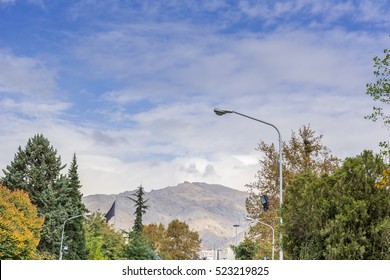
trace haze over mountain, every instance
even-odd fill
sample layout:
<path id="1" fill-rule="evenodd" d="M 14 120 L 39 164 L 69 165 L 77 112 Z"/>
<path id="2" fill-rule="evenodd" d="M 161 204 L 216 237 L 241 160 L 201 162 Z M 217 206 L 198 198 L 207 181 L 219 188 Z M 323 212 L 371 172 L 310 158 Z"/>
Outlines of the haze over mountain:
<path id="1" fill-rule="evenodd" d="M 190 228 L 199 232 L 204 249 L 219 249 L 226 248 L 237 241 L 241 240 L 249 225 L 245 220 L 246 213 L 245 202 L 248 193 L 229 188 L 221 185 L 195 182 L 193 183 L 185 182 L 177 185 L 151 191 L 145 193 L 145 199 L 148 199 L 147 205 L 149 206 L 143 220 L 144 224 L 154 223 L 167 225 L 171 221 L 176 218 L 189 224 Z M 128 230 L 132 227 L 134 219 L 134 203 L 128 197 L 135 193 L 136 189 L 118 194 L 113 194 L 109 195 L 99 194 L 83 197 L 83 201 L 90 212 L 101 211 L 104 215 L 109 209 L 116 200 L 115 215 L 110 221 L 116 229 Z M 238 236 L 236 241 L 236 229 L 232 225 L 241 225 L 237 229 Z"/>

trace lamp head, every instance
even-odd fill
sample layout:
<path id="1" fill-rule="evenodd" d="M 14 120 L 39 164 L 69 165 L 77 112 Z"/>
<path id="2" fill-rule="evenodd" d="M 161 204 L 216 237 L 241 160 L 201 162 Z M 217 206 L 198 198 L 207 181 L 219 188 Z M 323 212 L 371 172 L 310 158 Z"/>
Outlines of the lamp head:
<path id="1" fill-rule="evenodd" d="M 219 116 L 221 116 L 227 113 L 232 113 L 235 111 L 222 109 L 216 108 L 214 108 L 214 112 Z"/>
<path id="2" fill-rule="evenodd" d="M 254 219 L 248 216 L 247 216 L 244 218 L 248 221 L 254 221 Z"/>

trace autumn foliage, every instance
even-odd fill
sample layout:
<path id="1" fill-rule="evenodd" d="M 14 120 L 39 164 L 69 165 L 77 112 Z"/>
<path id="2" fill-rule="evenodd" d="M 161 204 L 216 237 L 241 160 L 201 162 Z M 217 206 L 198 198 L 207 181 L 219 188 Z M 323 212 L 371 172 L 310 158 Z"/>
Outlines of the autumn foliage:
<path id="1" fill-rule="evenodd" d="M 3 186 L 0 186 L 0 259 L 4 260 L 7 259 L 30 259 L 34 258 L 34 252 L 40 241 L 40 233 L 44 221 L 44 217 L 38 217 L 37 212 L 37 208 L 31 202 L 28 195 L 25 191 L 19 190 L 12 191 Z"/>
<path id="2" fill-rule="evenodd" d="M 389 178 L 390 174 L 390 169 L 385 169 L 382 174 L 382 176 L 379 180 L 374 186 L 378 189 L 387 189 L 387 185 L 390 180 Z"/>

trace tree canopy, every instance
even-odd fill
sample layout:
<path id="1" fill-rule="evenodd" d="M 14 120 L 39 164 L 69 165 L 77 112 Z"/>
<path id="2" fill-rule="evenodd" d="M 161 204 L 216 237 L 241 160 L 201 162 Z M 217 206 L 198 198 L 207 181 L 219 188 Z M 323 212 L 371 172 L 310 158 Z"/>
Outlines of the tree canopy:
<path id="1" fill-rule="evenodd" d="M 370 151 L 364 151 L 361 155 L 346 159 L 341 167 L 332 174 L 319 175 L 309 171 L 298 175 L 290 182 L 287 188 L 283 210 L 284 228 L 284 249 L 292 259 L 390 259 L 390 193 L 384 189 L 379 189 L 375 187 L 377 179 L 387 167 L 379 155 L 375 155 Z"/>
<path id="2" fill-rule="evenodd" d="M 19 147 L 13 161 L 3 171 L 5 175 L 3 179 L 3 184 L 8 188 L 12 190 L 24 190 L 28 193 L 32 203 L 38 207 L 38 213 L 46 218 L 42 229 L 40 242 L 38 248 L 41 253 L 45 252 L 54 256 L 58 256 L 62 228 L 62 224 L 68 216 L 67 211 L 69 204 L 68 197 L 65 190 L 67 187 L 68 182 L 66 177 L 61 175 L 60 172 L 64 167 L 61 163 L 61 158 L 57 155 L 57 151 L 51 146 L 49 140 L 42 135 L 36 135 L 29 139 L 25 148 Z"/>
<path id="3" fill-rule="evenodd" d="M 40 134 L 29 138 L 24 149 L 19 146 L 13 161 L 2 171 L 4 172 L 3 185 L 12 190 L 23 190 L 27 192 L 32 203 L 37 206 L 38 213 L 45 218 L 38 247 L 40 255 L 50 258 L 57 258 L 59 254 L 62 228 L 64 222 L 67 218 L 85 213 L 85 208 L 81 201 L 81 194 L 79 190 L 81 186 L 78 178 L 76 158 L 74 157 L 68 176 L 61 174 L 61 172 L 65 167 L 61 162 L 61 158 L 51 144 L 47 138 Z M 66 232 L 64 240 L 69 248 L 68 257 L 75 259 L 82 259 L 86 257 L 85 243 L 83 229 L 83 219 L 69 221 L 66 228 Z"/>
<path id="4" fill-rule="evenodd" d="M 288 142 L 283 142 L 282 146 L 283 156 L 283 184 L 284 188 L 283 192 L 286 192 L 287 186 L 292 179 L 297 175 L 306 171 L 310 171 L 317 175 L 331 173 L 340 165 L 340 160 L 331 154 L 331 150 L 322 143 L 322 135 L 316 135 L 315 131 L 311 129 L 310 125 L 306 125 L 299 129 L 298 133 L 292 131 L 292 135 Z M 259 160 L 260 168 L 256 175 L 257 181 L 246 185 L 250 192 L 246 205 L 248 215 L 255 220 L 260 220 L 272 226 L 275 230 L 275 236 L 279 236 L 279 219 L 280 215 L 279 192 L 279 155 L 274 144 L 267 144 L 262 140 L 257 149 L 261 154 L 261 159 Z M 269 228 L 258 223 L 251 227 L 248 237 L 255 239 L 261 244 L 259 251 L 258 256 L 270 256 L 272 248 L 272 234 Z M 265 213 L 260 201 L 260 195 L 265 194 L 269 197 L 269 210 Z M 275 242 L 276 250 L 278 249 L 278 242 Z"/>
<path id="5" fill-rule="evenodd" d="M 35 251 L 40 239 L 40 232 L 45 218 L 38 216 L 37 208 L 31 202 L 27 193 L 22 190 L 18 190 L 12 191 L 3 186 L 0 186 L 0 259 L 4 260 L 9 259 L 18 260 L 33 259 L 35 255 Z"/>
<path id="6" fill-rule="evenodd" d="M 190 230 L 188 224 L 183 221 L 179 221 L 178 219 L 175 219 L 169 223 L 166 229 L 162 224 L 158 225 L 154 224 L 146 225 L 144 229 L 144 234 L 152 241 L 153 247 L 162 259 L 171 260 L 190 260 L 197 259 L 200 248 L 201 241 L 198 232 Z"/>
<path id="7" fill-rule="evenodd" d="M 94 260 L 116 260 L 125 259 L 124 253 L 125 241 L 123 234 L 113 229 L 112 226 L 107 223 L 106 224 L 106 220 L 100 212 L 97 212 L 92 215 L 86 219 L 85 229 L 86 235 L 86 246 L 88 250 L 88 254 L 87 259 Z"/>
<path id="8" fill-rule="evenodd" d="M 232 246 L 236 261 L 237 260 L 253 260 L 257 259 L 257 256 L 259 252 L 259 244 L 254 241 L 246 236 L 245 236 L 244 240 L 238 245 L 236 246 Z"/>

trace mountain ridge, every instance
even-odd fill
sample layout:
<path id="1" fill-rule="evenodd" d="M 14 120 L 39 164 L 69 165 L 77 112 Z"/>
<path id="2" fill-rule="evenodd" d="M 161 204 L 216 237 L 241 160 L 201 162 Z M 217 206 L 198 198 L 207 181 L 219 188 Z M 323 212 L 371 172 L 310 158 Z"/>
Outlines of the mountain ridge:
<path id="1" fill-rule="evenodd" d="M 143 218 L 143 223 L 148 224 L 153 223 L 166 225 L 174 219 L 178 219 L 187 223 L 191 229 L 198 231 L 202 240 L 202 247 L 205 249 L 220 248 L 218 249 L 226 248 L 242 239 L 244 233 L 247 229 L 248 225 L 244 218 L 246 215 L 245 203 L 248 193 L 217 184 L 209 184 L 202 182 L 190 182 L 186 181 L 175 186 L 170 186 L 149 192 L 145 192 L 144 198 L 149 200 L 147 204 L 149 207 Z M 136 189 L 116 194 L 100 194 L 90 195 L 83 197 L 83 201 L 89 211 L 94 212 L 99 211 L 105 214 L 110 208 L 115 200 L 116 202 L 115 216 L 110 221 L 116 229 L 128 230 L 132 227 L 134 219 L 134 203 L 128 197 L 135 193 Z M 240 227 L 237 232 L 238 235 L 236 239 L 236 229 L 232 226 L 239 223 Z"/>

